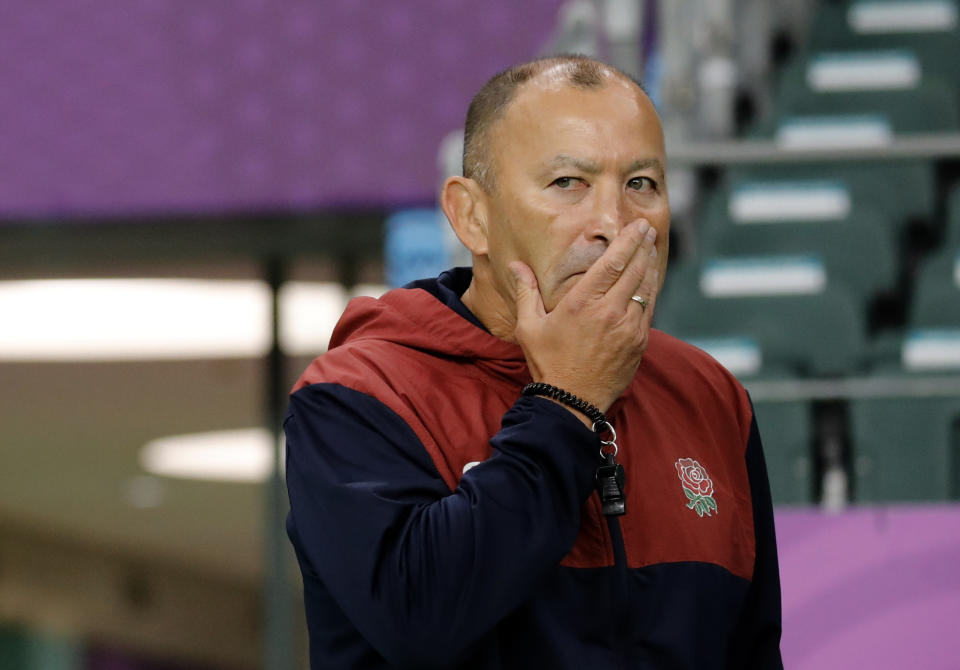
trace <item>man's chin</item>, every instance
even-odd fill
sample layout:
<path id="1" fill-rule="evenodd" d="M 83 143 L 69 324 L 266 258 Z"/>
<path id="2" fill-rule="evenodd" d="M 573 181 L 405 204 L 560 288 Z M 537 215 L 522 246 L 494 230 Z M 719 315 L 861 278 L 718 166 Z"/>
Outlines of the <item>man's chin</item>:
<path id="1" fill-rule="evenodd" d="M 574 288 L 584 275 L 584 271 L 573 275 L 565 279 L 550 292 L 549 295 L 543 295 L 544 305 L 545 311 L 549 313 L 557 306 L 567 293 Z"/>

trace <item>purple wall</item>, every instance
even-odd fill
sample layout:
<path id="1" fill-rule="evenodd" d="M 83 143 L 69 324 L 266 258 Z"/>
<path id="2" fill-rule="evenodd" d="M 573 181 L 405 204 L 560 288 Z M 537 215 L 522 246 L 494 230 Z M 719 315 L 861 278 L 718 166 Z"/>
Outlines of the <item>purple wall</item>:
<path id="1" fill-rule="evenodd" d="M 441 137 L 460 126 L 470 97 L 488 76 L 512 63 L 535 56 L 550 36 L 561 0 L 438 0 L 406 3 L 383 0 L 128 0 L 119 3 L 90 0 L 6 3 L 0 29 L 0 220 L 19 216 L 393 203 L 433 200 L 437 177 L 436 152 Z"/>
<path id="2" fill-rule="evenodd" d="M 785 667 L 791 670 L 848 670 L 852 668 L 954 670 L 960 666 L 960 542 L 960 505 L 936 507 L 859 508 L 836 516 L 813 511 L 779 510 L 776 517 L 783 597 L 784 631 L 782 646 Z"/>

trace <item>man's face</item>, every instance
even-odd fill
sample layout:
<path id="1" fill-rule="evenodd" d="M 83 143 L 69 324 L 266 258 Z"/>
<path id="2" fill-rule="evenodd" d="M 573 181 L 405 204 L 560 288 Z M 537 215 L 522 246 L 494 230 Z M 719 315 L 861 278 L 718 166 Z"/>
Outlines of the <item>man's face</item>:
<path id="1" fill-rule="evenodd" d="M 489 150 L 492 161 L 495 186 L 488 196 L 488 258 L 501 295 L 512 296 L 514 282 L 507 265 L 516 259 L 525 262 L 536 274 L 546 310 L 551 311 L 629 222 L 645 218 L 657 231 L 658 263 L 662 279 L 666 265 L 670 213 L 664 175 L 665 157 L 661 128 L 655 110 L 645 94 L 636 87 L 613 77 L 602 88 L 580 89 L 550 79 L 549 74 L 524 84 L 502 117 L 491 127 Z"/>

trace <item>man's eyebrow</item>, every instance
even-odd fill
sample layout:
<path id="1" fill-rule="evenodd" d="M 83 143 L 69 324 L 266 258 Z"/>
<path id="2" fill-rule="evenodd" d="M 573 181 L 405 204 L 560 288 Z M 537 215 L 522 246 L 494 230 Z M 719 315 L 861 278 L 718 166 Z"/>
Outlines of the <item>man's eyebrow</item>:
<path id="1" fill-rule="evenodd" d="M 566 154 L 559 154 L 549 161 L 547 171 L 563 167 L 573 167 L 585 173 L 593 175 L 598 174 L 602 171 L 601 167 L 595 162 Z"/>
<path id="2" fill-rule="evenodd" d="M 661 177 L 664 173 L 664 169 L 661 161 L 657 158 L 647 158 L 633 161 L 628 167 L 627 172 L 633 172 L 654 169 Z"/>
<path id="3" fill-rule="evenodd" d="M 559 168 L 572 167 L 586 174 L 595 175 L 602 172 L 601 166 L 593 161 L 566 154 L 558 154 L 549 161 L 544 172 L 547 173 Z M 627 173 L 653 169 L 662 177 L 664 173 L 664 169 L 660 160 L 654 157 L 634 160 L 627 167 Z"/>

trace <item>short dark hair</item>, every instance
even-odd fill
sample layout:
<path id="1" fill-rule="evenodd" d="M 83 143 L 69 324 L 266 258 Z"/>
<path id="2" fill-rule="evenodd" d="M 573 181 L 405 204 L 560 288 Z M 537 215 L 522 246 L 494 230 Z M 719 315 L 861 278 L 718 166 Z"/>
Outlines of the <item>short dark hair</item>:
<path id="1" fill-rule="evenodd" d="M 522 85 L 547 70 L 555 70 L 563 81 L 576 88 L 588 89 L 604 87 L 611 76 L 633 83 L 642 91 L 642 85 L 634 78 L 613 66 L 580 54 L 565 54 L 541 58 L 509 68 L 493 76 L 478 92 L 469 105 L 464 129 L 463 175 L 476 181 L 488 192 L 493 190 L 495 183 L 490 157 L 487 150 L 489 130 L 504 113 Z"/>

